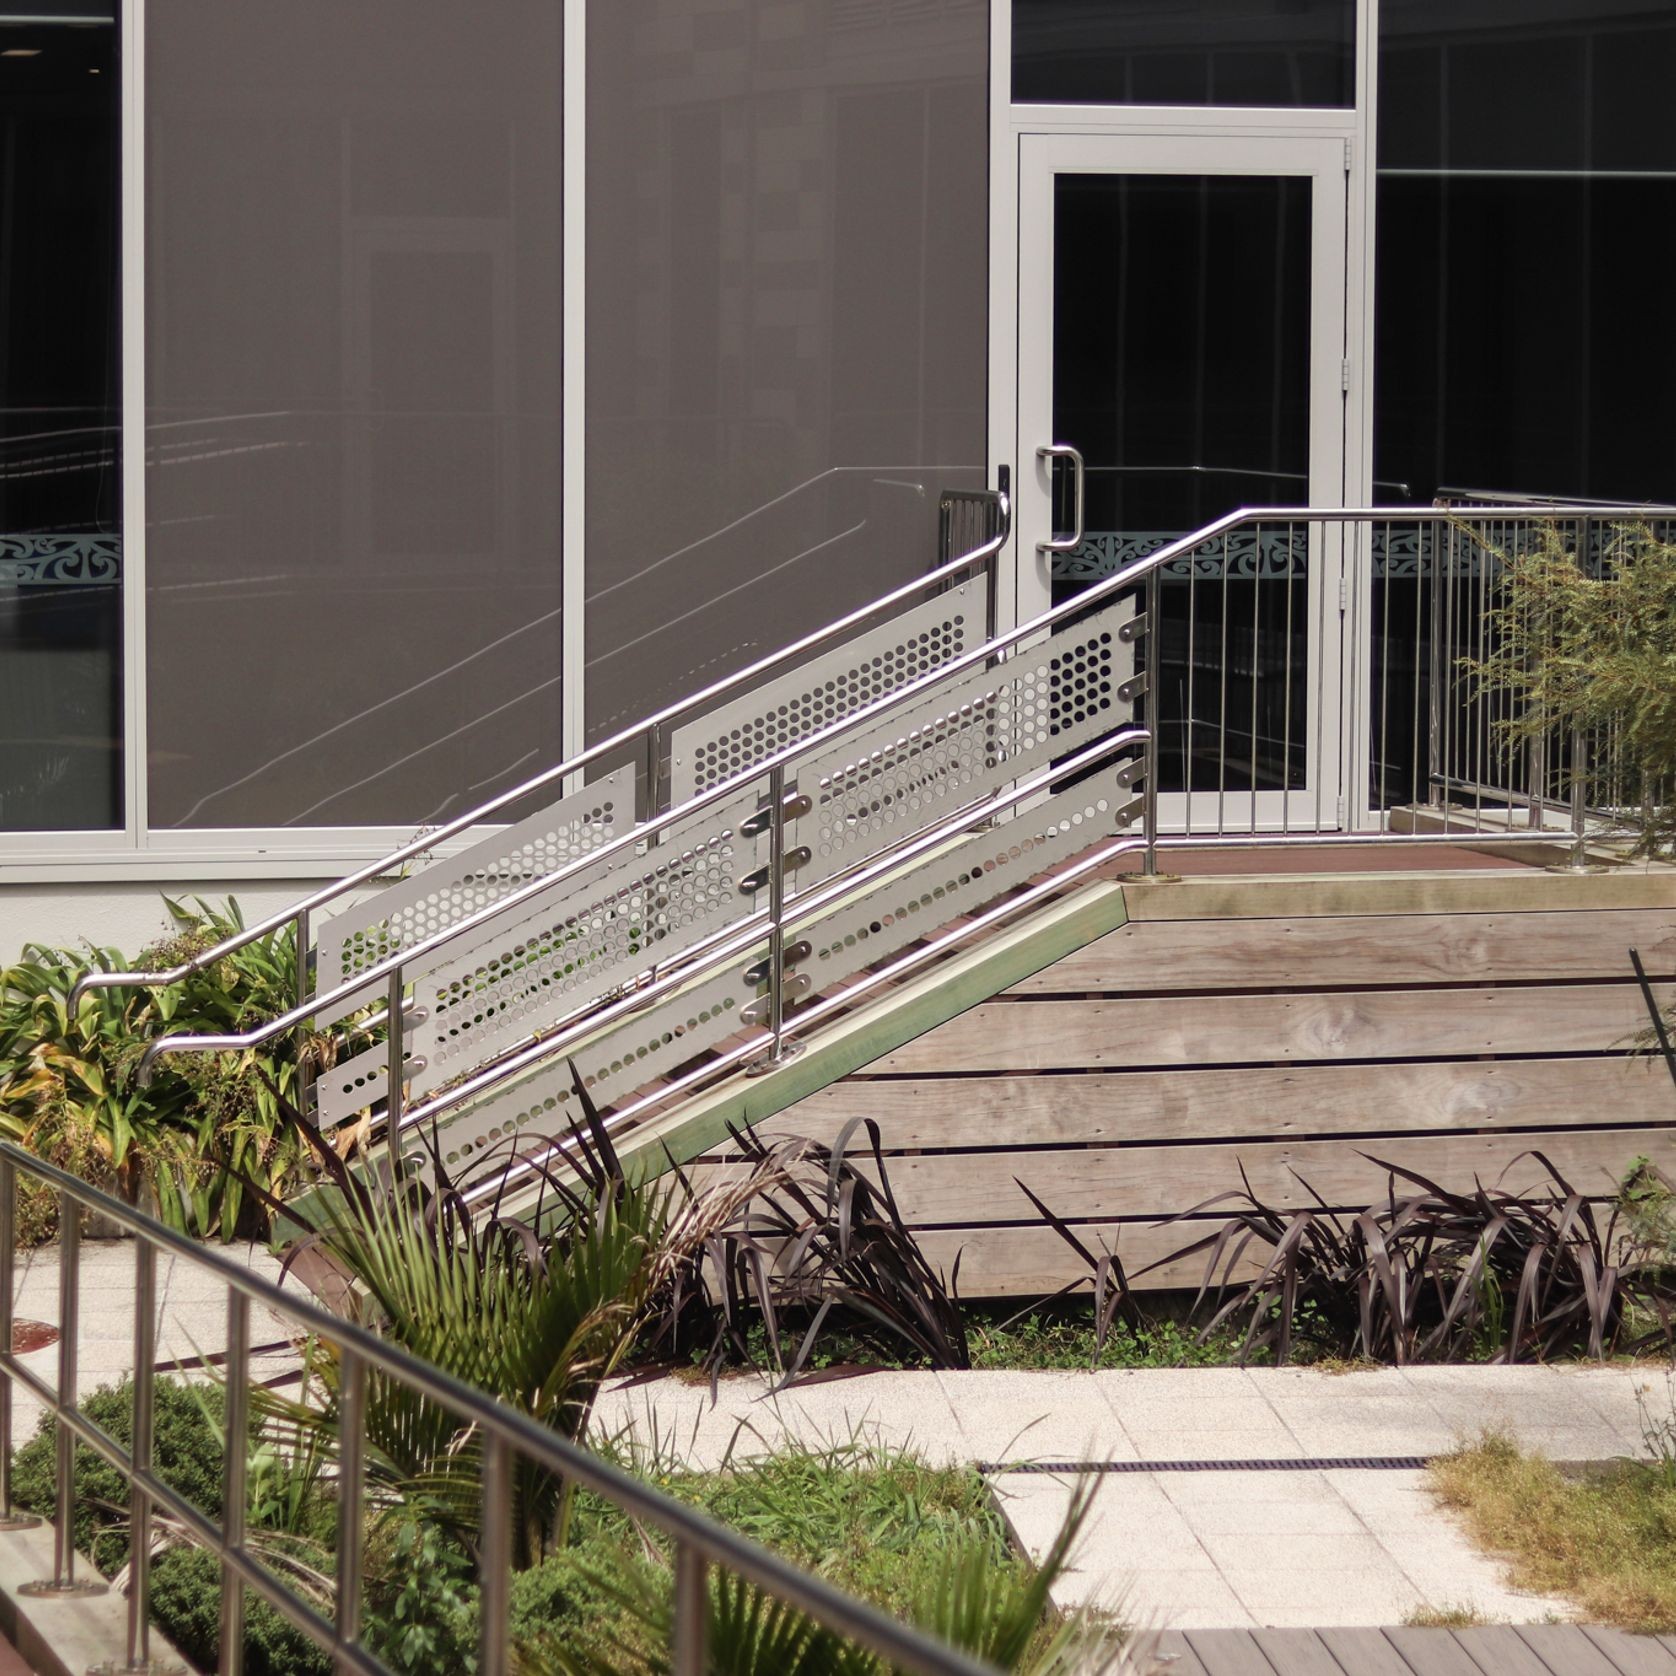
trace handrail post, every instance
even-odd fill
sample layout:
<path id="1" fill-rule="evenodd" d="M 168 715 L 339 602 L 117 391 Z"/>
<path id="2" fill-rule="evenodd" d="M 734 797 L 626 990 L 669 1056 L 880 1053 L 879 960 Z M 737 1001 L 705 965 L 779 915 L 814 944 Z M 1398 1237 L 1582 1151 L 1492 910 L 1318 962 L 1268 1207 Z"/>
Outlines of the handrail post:
<path id="1" fill-rule="evenodd" d="M 306 1121 L 312 1121 L 313 1091 L 314 1082 L 310 1051 L 310 1040 L 314 1020 L 310 1018 L 300 1021 L 296 1029 L 296 1075 L 294 1084 L 297 1110 Z M 295 976 L 297 1000 L 300 1005 L 311 993 L 310 945 L 312 932 L 311 911 L 305 907 L 299 910 L 295 920 Z"/>
<path id="2" fill-rule="evenodd" d="M 21 1584 L 19 1593 L 40 1599 L 106 1594 L 108 1586 L 99 1580 L 77 1580 L 75 1573 L 74 1522 L 75 1506 L 75 1439 L 65 1416 L 75 1410 L 77 1387 L 77 1344 L 79 1333 L 80 1206 L 68 1191 L 59 1192 L 60 1240 L 58 1385 L 56 1405 L 56 1500 L 54 1518 L 54 1572 L 52 1578 Z"/>
<path id="3" fill-rule="evenodd" d="M 9 1158 L 0 1158 L 0 1343 L 9 1356 L 13 1349 L 13 1300 L 15 1280 L 15 1210 L 16 1178 L 15 1167 Z M 38 1527 L 40 1519 L 15 1512 L 12 1503 L 11 1469 L 13 1442 L 13 1390 L 10 1374 L 4 1374 L 0 1379 L 0 1531 L 12 1531 Z"/>
<path id="4" fill-rule="evenodd" d="M 707 1643 L 708 1617 L 707 1564 L 703 1554 L 691 1543 L 679 1542 L 676 1549 L 674 1613 L 672 1623 L 671 1666 L 672 1676 L 708 1676 Z"/>
<path id="5" fill-rule="evenodd" d="M 480 1671 L 486 1676 L 507 1669 L 510 1634 L 511 1510 L 512 1452 L 504 1436 L 486 1434 L 483 1439 L 482 1533 L 479 1548 Z"/>
<path id="6" fill-rule="evenodd" d="M 339 1395 L 338 1510 L 335 1621 L 340 1647 L 356 1647 L 360 1638 L 363 1558 L 364 1460 L 365 1406 L 367 1368 L 363 1357 L 345 1345 L 340 1357 L 341 1379 Z M 350 1668 L 340 1662 L 340 1669 Z"/>
<path id="7" fill-rule="evenodd" d="M 405 1010 L 403 968 L 399 965 L 390 973 L 387 989 L 387 1067 L 386 1142 L 391 1191 L 394 1191 L 399 1175 L 400 1153 L 400 1131 L 404 1101 L 404 1078 L 406 1067 L 404 1014 Z"/>
<path id="8" fill-rule="evenodd" d="M 1570 744 L 1570 811 L 1572 842 L 1569 857 L 1559 867 L 1566 872 L 1590 872 L 1599 870 L 1589 862 L 1587 839 L 1587 804 L 1586 787 L 1589 759 L 1588 741 L 1584 728 L 1580 724 L 1573 726 Z M 1586 515 L 1578 519 L 1577 563 L 1580 572 L 1587 576 L 1589 547 L 1591 539 L 1591 521 Z"/>
<path id="9" fill-rule="evenodd" d="M 224 1449 L 222 1532 L 228 1551 L 239 1554 L 245 1546 L 249 1433 L 249 1299 L 242 1291 L 228 1290 L 228 1347 L 225 1368 Z M 241 1574 L 224 1559 L 221 1570 L 221 1595 L 219 1676 L 242 1676 L 244 1666 L 245 1586 Z"/>
<path id="10" fill-rule="evenodd" d="M 1160 747 L 1162 600 L 1161 569 L 1155 568 L 1147 574 L 1145 592 L 1146 632 L 1144 637 L 1146 678 L 1145 705 L 1147 740 L 1144 754 L 1143 819 L 1143 874 L 1149 878 L 1158 876 L 1158 786 Z"/>
<path id="11" fill-rule="evenodd" d="M 785 981 L 785 892 L 786 852 L 785 835 L 786 803 L 786 780 L 784 764 L 776 764 L 769 772 L 769 806 L 768 817 L 769 844 L 768 881 L 769 885 L 768 1022 L 771 1038 L 767 1053 L 747 1067 L 749 1074 L 762 1075 L 801 1053 L 803 1044 L 784 1042 Z"/>

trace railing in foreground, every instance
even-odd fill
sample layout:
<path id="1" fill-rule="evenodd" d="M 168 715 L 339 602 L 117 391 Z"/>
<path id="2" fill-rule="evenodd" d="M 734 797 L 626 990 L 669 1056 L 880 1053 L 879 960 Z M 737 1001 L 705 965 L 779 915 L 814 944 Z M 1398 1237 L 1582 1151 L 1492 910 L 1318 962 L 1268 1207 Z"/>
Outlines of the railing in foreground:
<path id="1" fill-rule="evenodd" d="M 730 1572 L 916 1676 L 996 1676 L 990 1667 L 838 1590 L 537 1423 L 503 1406 L 369 1332 L 283 1290 L 13 1145 L 0 1141 L 0 1530 L 38 1522 L 13 1512 L 10 1479 L 14 1385 L 37 1397 L 57 1420 L 53 1575 L 26 1588 L 44 1598 L 104 1592 L 104 1583 L 77 1575 L 74 1537 L 76 1445 L 84 1444 L 121 1474 L 131 1494 L 127 1663 L 117 1668 L 138 1673 L 152 1669 L 149 1564 L 159 1514 L 221 1562 L 220 1673 L 235 1676 L 242 1670 L 246 1591 L 258 1596 L 333 1660 L 336 1671 L 385 1676 L 389 1668 L 361 1644 L 361 1609 L 367 1488 L 362 1427 L 368 1373 L 397 1382 L 461 1417 L 481 1435 L 480 1664 L 484 1676 L 499 1676 L 509 1668 L 512 1498 L 515 1464 L 525 1459 L 601 1496 L 669 1539 L 675 1561 L 671 1661 L 674 1676 L 705 1676 L 709 1568 Z M 227 1290 L 226 1438 L 247 1435 L 252 1305 L 264 1307 L 305 1335 L 335 1347 L 341 1360 L 340 1437 L 335 1464 L 339 1513 L 332 1614 L 329 1618 L 261 1562 L 246 1541 L 247 1453 L 231 1446 L 226 1450 L 221 1516 L 212 1517 L 175 1492 L 153 1469 L 158 1253 L 220 1277 Z M 77 1406 L 80 1211 L 91 1211 L 132 1235 L 135 1261 L 133 1447 L 126 1450 Z M 56 1390 L 12 1354 L 15 1194 L 20 1170 L 58 1193 L 60 1214 L 60 1331 Z"/>

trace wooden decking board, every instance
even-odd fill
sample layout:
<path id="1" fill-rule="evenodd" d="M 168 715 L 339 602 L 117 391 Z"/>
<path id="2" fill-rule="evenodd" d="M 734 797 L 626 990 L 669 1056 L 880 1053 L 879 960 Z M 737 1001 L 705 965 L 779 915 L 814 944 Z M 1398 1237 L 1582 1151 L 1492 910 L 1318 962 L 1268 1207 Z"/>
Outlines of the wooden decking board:
<path id="1" fill-rule="evenodd" d="M 1617 985 L 1558 985 L 1536 989 L 1466 988 L 1441 998 L 1425 990 L 1367 991 L 1325 995 L 1271 994 L 1218 995 L 1210 1002 L 1151 997 L 980 1004 L 872 1062 L 874 1073 L 922 1073 L 953 1069 L 1004 1073 L 1072 1068 L 1145 1069 L 1339 1060 L 1432 1059 L 1478 1055 L 1534 1055 L 1625 1050 L 1648 1023 L 1641 994 L 1633 980 Z M 1661 1006 L 1676 1002 L 1676 984 L 1654 985 Z"/>
<path id="2" fill-rule="evenodd" d="M 1676 1670 L 1676 1656 L 1657 1638 L 1631 1635 L 1619 1630 L 1594 1626 L 1585 1626 L 1584 1633 L 1611 1661 L 1621 1676 L 1671 1676 Z"/>
<path id="3" fill-rule="evenodd" d="M 1337 1660 L 1348 1676 L 1413 1676 L 1412 1667 L 1378 1629 L 1333 1628 L 1317 1631 L 1323 1643 Z"/>
<path id="4" fill-rule="evenodd" d="M 1565 1625 L 1487 1626 L 1460 1629 L 1401 1627 L 1383 1629 L 1229 1630 L 1174 1632 L 1160 1637 L 1156 1647 L 1173 1676 L 1673 1676 L 1676 1660 L 1662 1638 L 1626 1635 L 1621 1632 Z"/>
<path id="5" fill-rule="evenodd" d="M 1545 1625 L 1533 1627 L 1516 1626 L 1515 1631 L 1538 1656 L 1552 1676 L 1620 1676 L 1617 1668 L 1577 1625 Z"/>
<path id="6" fill-rule="evenodd" d="M 1354 1136 L 1327 1141 L 1258 1141 L 1224 1144 L 1051 1149 L 1024 1153 L 997 1152 L 899 1155 L 886 1161 L 891 1185 L 904 1219 L 912 1225 L 973 1225 L 1023 1222 L 1035 1214 L 1017 1183 L 1023 1181 L 1062 1217 L 1088 1219 L 1148 1216 L 1165 1207 L 1184 1211 L 1240 1185 L 1242 1167 L 1257 1197 L 1273 1207 L 1305 1207 L 1319 1198 L 1334 1207 L 1362 1207 L 1383 1195 L 1388 1180 L 1383 1163 L 1406 1167 L 1458 1188 L 1470 1188 L 1474 1180 L 1539 1191 L 1549 1178 L 1535 1158 L 1510 1159 L 1537 1143 L 1573 1186 L 1592 1194 L 1611 1194 L 1630 1158 L 1646 1153 L 1659 1131 L 1608 1129 L 1523 1137 L 1464 1134 L 1399 1138 Z M 872 1174 L 872 1160 L 857 1155 L 857 1166 Z M 714 1166 L 701 1166 L 694 1179 L 707 1179 Z"/>
<path id="7" fill-rule="evenodd" d="M 1277 1676 L 1275 1667 L 1254 1637 L 1246 1635 L 1226 1635 L 1209 1632 L 1186 1631 L 1186 1638 L 1199 1660 L 1207 1676 Z"/>
<path id="8" fill-rule="evenodd" d="M 1435 914 L 1546 911 L 1590 912 L 1676 907 L 1676 866 L 1626 869 L 1602 875 L 1563 875 L 1535 869 L 1512 869 L 1507 872 L 1403 873 L 1299 877 L 1191 878 L 1172 883 L 1124 885 L 1129 920 L 1158 920 L 1338 917 L 1362 914 Z"/>
<path id="9" fill-rule="evenodd" d="M 1479 1627 L 1454 1633 L 1456 1640 L 1484 1676 L 1553 1676 L 1553 1672 L 1533 1647 L 1507 1625 Z"/>
<path id="10" fill-rule="evenodd" d="M 1244 922 L 1238 937 L 1219 921 L 1136 921 L 1013 987 L 1010 995 L 1062 995 L 1110 990 L 1134 994 L 1170 990 L 1278 989 L 1303 987 L 1622 978 L 1630 974 L 1627 948 L 1638 947 L 1650 973 L 1676 972 L 1676 909 L 1610 911 L 1583 915 L 1564 912 L 1425 915 L 1379 915 Z"/>
<path id="11" fill-rule="evenodd" d="M 1251 1637 L 1268 1659 L 1278 1676 L 1345 1676 L 1345 1671 L 1315 1631 L 1303 1629 L 1259 1629 Z"/>
<path id="12" fill-rule="evenodd" d="M 1397 1625 L 1381 1632 L 1417 1676 L 1481 1676 L 1482 1667 L 1469 1654 L 1458 1633 L 1447 1629 L 1426 1629 Z"/>
<path id="13" fill-rule="evenodd" d="M 1674 1111 L 1668 1074 L 1651 1056 L 1338 1064 L 1332 1063 L 1161 1071 L 853 1078 L 828 1088 L 761 1126 L 764 1134 L 808 1134 L 815 1123 L 837 1127 L 855 1115 L 874 1118 L 887 1151 L 1065 1144 L 1263 1138 L 1484 1129 L 1541 1129 L 1582 1124 L 1619 1127 L 1669 1121 Z"/>

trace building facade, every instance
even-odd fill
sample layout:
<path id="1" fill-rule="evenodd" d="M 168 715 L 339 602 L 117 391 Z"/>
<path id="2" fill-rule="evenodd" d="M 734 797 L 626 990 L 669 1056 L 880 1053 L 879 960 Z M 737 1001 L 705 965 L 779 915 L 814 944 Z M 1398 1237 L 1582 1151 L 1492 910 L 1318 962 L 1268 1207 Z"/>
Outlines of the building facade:
<path id="1" fill-rule="evenodd" d="M 1676 3 L 1656 0 L 490 0 L 41 0 L 0 12 L 0 957 L 28 938 L 141 942 L 161 888 L 276 900 L 378 854 L 932 564 L 939 490 L 1009 482 L 1017 514 L 999 612 L 1003 624 L 1238 505 L 1424 505 L 1445 491 L 1642 501 L 1675 499 Z M 1398 607 L 1379 588 L 1401 555 L 1365 552 L 1283 632 L 1252 623 L 1253 656 L 1294 656 L 1346 610 L 1374 661 Z M 1378 763 L 1301 762 L 1283 773 L 1331 783 L 1344 823 L 1361 820 Z M 1307 654 L 1303 707 L 1359 703 L 1355 661 Z M 1076 482 L 1047 444 L 1075 446 L 1086 470 Z"/>

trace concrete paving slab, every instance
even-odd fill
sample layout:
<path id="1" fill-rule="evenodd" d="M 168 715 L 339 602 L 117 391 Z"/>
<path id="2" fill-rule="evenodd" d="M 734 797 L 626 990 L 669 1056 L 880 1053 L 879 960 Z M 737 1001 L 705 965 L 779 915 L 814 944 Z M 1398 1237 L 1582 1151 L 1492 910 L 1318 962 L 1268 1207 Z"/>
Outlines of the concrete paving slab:
<path id="1" fill-rule="evenodd" d="M 1364 1536 L 1368 1526 L 1321 1473 L 1235 1472 L 1160 1473 L 1157 1480 L 1167 1496 L 1202 1538 L 1243 1535 L 1288 1539 L 1305 1536 Z"/>
<path id="2" fill-rule="evenodd" d="M 1074 1372 L 962 1372 L 921 1376 L 934 1378 L 947 1397 L 970 1459 L 993 1462 L 1035 1460 L 1136 1460 L 1135 1446 L 1103 1395 L 1102 1383 L 1089 1374 Z"/>
<path id="3" fill-rule="evenodd" d="M 1421 1593 L 1386 1556 L 1364 1566 L 1309 1569 L 1275 1562 L 1273 1550 L 1264 1562 L 1222 1566 L 1222 1576 L 1257 1625 L 1276 1628 L 1371 1627 L 1399 1622 L 1424 1603 Z"/>

